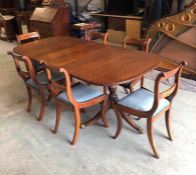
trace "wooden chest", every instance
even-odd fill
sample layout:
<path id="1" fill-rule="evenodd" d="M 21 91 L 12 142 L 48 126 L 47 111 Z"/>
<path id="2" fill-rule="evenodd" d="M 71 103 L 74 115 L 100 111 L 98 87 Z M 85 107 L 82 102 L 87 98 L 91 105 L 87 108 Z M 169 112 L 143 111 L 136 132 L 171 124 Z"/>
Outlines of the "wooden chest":
<path id="1" fill-rule="evenodd" d="M 43 8 L 37 7 L 34 11 L 30 19 L 30 27 L 31 31 L 38 31 L 40 34 L 41 38 L 45 38 L 53 36 L 70 35 L 70 26 L 69 15 L 69 11 L 67 7 L 56 8 L 44 7 Z"/>

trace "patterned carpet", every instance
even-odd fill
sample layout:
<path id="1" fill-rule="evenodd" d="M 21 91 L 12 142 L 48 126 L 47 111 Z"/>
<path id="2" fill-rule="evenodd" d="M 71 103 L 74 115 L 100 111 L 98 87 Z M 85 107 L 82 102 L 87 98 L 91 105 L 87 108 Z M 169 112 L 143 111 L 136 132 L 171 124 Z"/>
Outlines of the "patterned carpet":
<path id="1" fill-rule="evenodd" d="M 189 91 L 196 92 L 196 81 L 184 78 L 181 78 L 180 81 L 180 89 L 186 90 Z M 153 80 L 155 80 L 157 76 L 160 72 L 161 71 L 155 70 L 152 71 L 145 76 L 145 78 Z M 173 79 L 174 78 L 170 79 L 169 81 L 164 81 L 163 83 L 168 85 L 172 85 Z"/>

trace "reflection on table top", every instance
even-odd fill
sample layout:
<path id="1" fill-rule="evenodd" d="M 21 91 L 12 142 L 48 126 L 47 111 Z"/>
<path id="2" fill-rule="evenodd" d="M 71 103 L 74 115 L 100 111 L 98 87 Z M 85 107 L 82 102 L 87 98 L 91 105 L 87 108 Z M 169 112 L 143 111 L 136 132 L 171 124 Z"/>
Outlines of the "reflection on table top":
<path id="1" fill-rule="evenodd" d="M 18 46 L 14 48 L 14 52 L 18 54 L 25 55 L 32 59 L 40 61 L 42 60 L 48 64 L 58 68 L 62 67 L 67 69 L 70 74 L 75 77 L 90 83 L 98 85 L 109 85 L 118 84 L 135 79 L 143 75 L 149 71 L 155 68 L 159 65 L 160 61 L 160 57 L 154 54 L 142 52 L 142 51 L 133 50 L 91 42 L 71 37 L 62 36 L 60 37 L 54 37 L 40 40 Z"/>

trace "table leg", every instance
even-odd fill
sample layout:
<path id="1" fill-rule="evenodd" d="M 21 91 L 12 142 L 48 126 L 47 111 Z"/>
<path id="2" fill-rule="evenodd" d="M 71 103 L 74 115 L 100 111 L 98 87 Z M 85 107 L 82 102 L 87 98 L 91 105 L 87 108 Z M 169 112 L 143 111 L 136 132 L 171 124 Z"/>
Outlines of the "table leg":
<path id="1" fill-rule="evenodd" d="M 102 117 L 102 112 L 104 111 L 105 115 L 107 112 L 119 99 L 116 93 L 117 89 L 117 86 L 110 86 L 109 89 L 109 97 L 103 106 L 103 107 L 102 111 L 100 111 L 92 118 L 83 124 L 82 123 L 81 128 L 83 128 L 87 126 L 95 124 L 98 120 L 102 118 L 106 128 L 107 127 L 109 127 L 109 125 L 105 119 L 104 120 Z M 132 119 L 127 117 L 123 112 L 119 111 L 116 110 L 118 109 L 115 109 L 115 114 L 117 114 L 117 112 L 121 113 L 119 114 L 121 115 L 117 116 L 117 120 L 118 130 L 119 130 L 115 135 L 115 139 L 118 136 L 121 130 L 121 128 L 122 122 L 120 118 L 119 120 L 119 116 L 121 117 L 132 127 L 140 133 L 144 133 L 144 132 L 143 128 L 142 128 L 135 123 Z"/>
<path id="2" fill-rule="evenodd" d="M 99 111 L 95 116 L 83 124 L 82 123 L 80 127 L 83 128 L 87 126 L 95 124 L 97 121 L 98 120 L 101 118 L 101 111 Z"/>
<path id="3" fill-rule="evenodd" d="M 144 132 L 144 129 L 139 126 L 130 118 L 124 114 L 124 113 L 120 111 L 122 117 L 127 123 L 141 134 L 145 133 Z"/>
<path id="4" fill-rule="evenodd" d="M 109 86 L 110 95 L 109 95 L 112 102 L 113 103 L 117 102 L 119 99 L 117 93 L 116 95 L 117 87 L 116 85 L 112 85 L 114 86 Z"/>
<path id="5" fill-rule="evenodd" d="M 109 125 L 106 119 L 105 115 L 109 109 L 111 105 L 111 101 L 109 97 L 108 96 L 102 104 L 101 103 L 102 107 L 101 105 L 101 110 L 92 118 L 86 122 L 82 124 L 81 123 L 81 128 L 83 128 L 87 126 L 95 124 L 99 119 L 102 119 L 105 126 L 105 127 L 109 127 Z M 109 90 L 107 86 L 105 87 L 104 88 L 104 94 L 108 94 L 107 95 L 109 94 Z"/>
<path id="6" fill-rule="evenodd" d="M 83 124 L 81 124 L 81 128 L 83 128 L 87 126 L 95 124 L 98 120 L 102 118 L 103 121 L 106 127 L 109 127 L 109 125 L 104 117 L 103 119 L 102 117 L 102 113 L 106 114 L 110 107 L 111 105 L 110 100 L 108 97 L 107 101 L 102 104 L 103 106 L 102 105 L 102 110 L 101 110 L 92 118 Z"/>

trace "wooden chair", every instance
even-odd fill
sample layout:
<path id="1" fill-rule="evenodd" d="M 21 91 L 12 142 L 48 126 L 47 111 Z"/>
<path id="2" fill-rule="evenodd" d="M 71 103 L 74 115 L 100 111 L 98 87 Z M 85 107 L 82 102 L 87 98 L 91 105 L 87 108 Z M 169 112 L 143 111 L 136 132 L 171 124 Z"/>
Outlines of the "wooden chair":
<path id="1" fill-rule="evenodd" d="M 40 38 L 40 36 L 38 32 L 29 32 L 31 33 L 20 34 L 22 35 L 17 35 L 17 40 L 19 44 L 23 44 L 37 40 L 41 39 Z M 44 65 L 37 62 L 38 61 L 32 60 L 32 63 L 34 68 L 36 72 L 43 71 L 44 67 Z"/>
<path id="2" fill-rule="evenodd" d="M 38 32 L 29 32 L 31 33 L 20 34 L 22 35 L 17 35 L 17 40 L 19 44 L 23 44 L 27 42 L 29 42 L 29 40 L 32 41 L 41 39 L 40 38 L 40 36 Z"/>
<path id="3" fill-rule="evenodd" d="M 155 83 L 154 92 L 144 88 L 139 89 L 128 95 L 120 100 L 115 104 L 114 103 L 114 108 L 118 119 L 118 123 L 117 130 L 115 134 L 114 138 L 117 138 L 121 131 L 122 125 L 122 118 L 129 123 L 129 119 L 128 118 L 125 114 L 126 113 L 142 118 L 146 118 L 147 120 L 147 132 L 149 141 L 154 154 L 156 158 L 160 158 L 158 153 L 154 142 L 153 133 L 153 122 L 156 121 L 165 111 L 165 119 L 167 131 L 170 140 L 172 140 L 172 137 L 170 129 L 170 113 L 173 99 L 175 96 L 177 92 L 179 86 L 179 82 L 183 66 L 187 64 L 185 62 L 181 62 L 178 67 L 177 67 L 171 71 L 163 73 L 160 73 L 157 77 Z M 173 85 L 166 90 L 162 91 L 160 91 L 160 82 L 168 79 L 172 77 L 174 77 L 174 81 Z"/>
<path id="4" fill-rule="evenodd" d="M 98 29 L 102 26 L 100 23 L 76 23 L 78 24 L 73 24 L 72 27 L 74 30 L 79 30 L 80 32 L 83 31 L 84 32 L 84 36 L 81 37 L 81 39 L 83 39 L 87 40 L 88 36 L 88 32 L 93 30 Z"/>
<path id="5" fill-rule="evenodd" d="M 105 113 L 104 106 L 105 106 L 107 102 L 108 96 L 104 94 L 104 92 L 98 90 L 92 87 L 82 83 L 78 83 L 73 86 L 72 87 L 70 76 L 66 69 L 61 68 L 60 67 L 59 72 L 63 73 L 66 81 L 64 86 L 60 85 L 52 80 L 51 71 L 55 70 L 54 69 L 54 68 L 47 66 L 46 67 L 48 78 L 50 85 L 50 89 L 52 93 L 56 100 L 56 120 L 55 127 L 53 132 L 56 133 L 58 129 L 61 118 L 61 109 L 62 105 L 74 111 L 75 113 L 75 130 L 72 142 L 72 145 L 76 144 L 79 133 L 80 125 L 81 125 L 80 120 L 80 109 L 85 109 L 83 108 L 89 107 L 96 104 L 101 103 L 102 112 L 101 110 L 102 119 L 106 127 L 108 127 L 108 124 L 105 117 Z"/>
<path id="6" fill-rule="evenodd" d="M 48 86 L 48 81 L 46 72 L 43 71 L 39 73 L 35 74 L 35 71 L 31 61 L 28 57 L 19 55 L 17 55 L 14 53 L 9 51 L 8 54 L 12 56 L 16 67 L 17 72 L 19 75 L 23 80 L 27 89 L 28 97 L 28 103 L 27 112 L 30 112 L 32 107 L 32 90 L 34 90 L 38 92 L 41 98 L 41 104 L 40 111 L 38 119 L 40 121 L 42 120 L 44 115 L 45 109 L 46 99 L 45 90 L 49 89 Z M 61 74 L 54 72 L 53 73 L 53 81 L 62 82 L 64 82 L 64 76 Z"/>
<path id="7" fill-rule="evenodd" d="M 124 40 L 123 38 L 123 42 L 122 45 L 123 43 L 123 48 L 127 48 L 128 45 L 134 45 L 139 47 L 139 50 L 146 51 L 144 52 L 149 52 L 149 47 L 152 40 L 151 38 L 146 39 L 138 38 L 130 38 L 129 36 L 125 36 Z"/>
<path id="8" fill-rule="evenodd" d="M 144 52 L 149 52 L 149 46 L 151 42 L 151 38 L 145 39 L 129 38 L 131 37 L 125 36 L 125 38 L 123 40 L 122 44 L 123 48 L 127 48 L 128 45 L 131 45 L 139 47 L 139 50 L 146 51 Z M 128 91 L 133 92 L 134 90 L 134 86 L 137 82 L 141 80 L 141 87 L 145 86 L 144 85 L 144 77 L 142 77 L 129 83 L 123 84 L 121 85 L 124 89 L 127 94 L 130 92 Z M 129 90 L 129 91 L 127 90 L 128 88 Z"/>
<path id="9" fill-rule="evenodd" d="M 109 33 L 107 32 L 105 33 L 93 31 L 88 31 L 87 35 L 86 40 L 90 41 L 98 39 L 101 39 L 103 43 L 104 44 L 108 44 L 108 37 Z"/>

